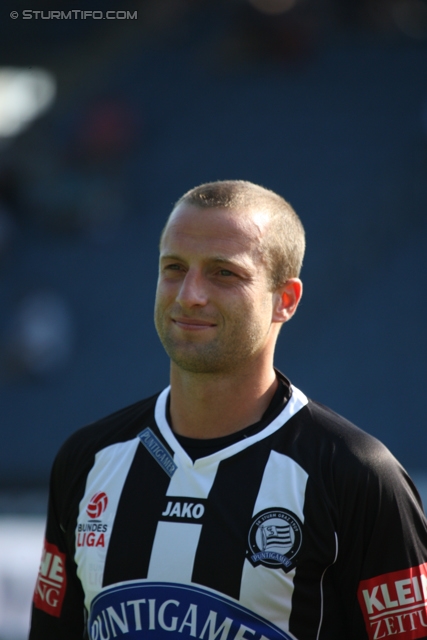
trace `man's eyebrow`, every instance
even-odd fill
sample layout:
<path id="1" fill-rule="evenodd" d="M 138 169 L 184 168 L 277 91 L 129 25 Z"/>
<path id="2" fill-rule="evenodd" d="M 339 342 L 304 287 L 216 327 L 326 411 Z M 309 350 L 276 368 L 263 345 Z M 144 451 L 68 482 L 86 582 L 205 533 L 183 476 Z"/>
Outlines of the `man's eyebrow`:
<path id="1" fill-rule="evenodd" d="M 233 258 L 235 257 L 229 257 L 218 255 L 209 257 L 209 261 L 211 262 L 220 264 L 224 264 L 236 267 L 237 268 L 246 269 L 248 265 L 247 261 L 239 257 Z"/>
<path id="2" fill-rule="evenodd" d="M 232 258 L 219 255 L 215 255 L 217 256 L 213 256 L 209 259 L 213 262 L 222 262 L 233 264 L 239 264 L 240 261 L 238 259 L 234 259 Z"/>

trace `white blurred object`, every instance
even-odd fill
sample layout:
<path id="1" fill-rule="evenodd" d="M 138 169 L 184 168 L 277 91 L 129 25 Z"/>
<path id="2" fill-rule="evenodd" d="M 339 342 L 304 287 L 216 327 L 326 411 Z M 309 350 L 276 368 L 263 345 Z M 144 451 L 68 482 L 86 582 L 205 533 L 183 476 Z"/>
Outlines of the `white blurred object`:
<path id="1" fill-rule="evenodd" d="M 59 295 L 53 292 L 41 290 L 30 294 L 23 298 L 12 319 L 5 337 L 5 348 L 7 365 L 11 373 L 16 374 L 43 375 L 55 372 L 66 364 L 71 354 L 73 341 L 72 320 L 66 301 Z"/>
<path id="2" fill-rule="evenodd" d="M 28 635 L 31 605 L 35 584 L 40 563 L 45 525 L 45 517 L 36 516 L 13 515 L 15 516 L 0 516 L 0 637 L 9 640 L 24 640 Z"/>
<path id="3" fill-rule="evenodd" d="M 56 90 L 56 84 L 53 75 L 44 69 L 23 69 L 6 67 L 0 69 L 0 137 L 8 137 L 18 134 L 27 127 L 29 123 L 48 109 L 54 101 Z"/>

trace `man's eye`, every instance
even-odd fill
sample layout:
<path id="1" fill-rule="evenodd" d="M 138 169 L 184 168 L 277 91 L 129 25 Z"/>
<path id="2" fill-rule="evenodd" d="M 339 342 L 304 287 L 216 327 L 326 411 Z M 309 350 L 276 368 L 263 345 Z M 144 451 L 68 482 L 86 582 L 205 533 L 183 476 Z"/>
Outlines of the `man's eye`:
<path id="1" fill-rule="evenodd" d="M 233 272 L 227 269 L 221 269 L 219 272 L 220 275 L 223 276 L 231 276 L 236 275 Z"/>

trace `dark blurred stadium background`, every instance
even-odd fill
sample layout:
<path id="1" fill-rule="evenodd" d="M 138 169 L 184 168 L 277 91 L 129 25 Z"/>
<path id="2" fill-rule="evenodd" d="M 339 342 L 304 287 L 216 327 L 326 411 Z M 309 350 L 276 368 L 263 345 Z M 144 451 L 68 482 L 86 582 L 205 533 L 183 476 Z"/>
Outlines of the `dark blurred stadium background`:
<path id="1" fill-rule="evenodd" d="M 45 490 L 52 458 L 63 439 L 78 427 L 164 387 L 168 378 L 168 365 L 152 324 L 159 233 L 171 206 L 183 191 L 205 180 L 246 178 L 278 191 L 293 204 L 306 226 L 308 247 L 303 273 L 305 293 L 298 315 L 282 332 L 276 365 L 310 396 L 324 402 L 385 442 L 407 468 L 417 473 L 427 470 L 426 381 L 427 271 L 426 267 L 427 147 L 427 2 L 419 0 L 197 0 L 93 1 L 78 9 L 47 0 L 2 2 L 0 29 L 0 124 L 12 70 L 21 72 L 21 100 L 27 91 L 43 113 L 33 120 L 18 109 L 10 129 L 0 129 L 0 392 L 1 414 L 0 481 L 3 491 Z M 74 18 L 58 17 L 56 12 L 74 9 Z M 116 19 L 102 19 L 108 10 L 119 12 Z"/>
<path id="2" fill-rule="evenodd" d="M 39 561 L 49 472 L 56 451 L 68 434 L 87 423 L 161 389 L 168 382 L 168 364 L 152 324 L 159 233 L 174 201 L 187 189 L 204 181 L 231 178 L 248 179 L 280 192 L 292 203 L 306 225 L 308 248 L 303 274 L 305 293 L 298 315 L 282 332 L 276 364 L 311 397 L 320 400 L 384 441 L 414 476 L 425 500 L 427 496 L 426 370 L 427 366 L 427 0 L 98 0 L 66 6 L 54 0 L 2 0 L 0 17 L 0 640 L 22 640 L 26 637 L 31 596 Z"/>

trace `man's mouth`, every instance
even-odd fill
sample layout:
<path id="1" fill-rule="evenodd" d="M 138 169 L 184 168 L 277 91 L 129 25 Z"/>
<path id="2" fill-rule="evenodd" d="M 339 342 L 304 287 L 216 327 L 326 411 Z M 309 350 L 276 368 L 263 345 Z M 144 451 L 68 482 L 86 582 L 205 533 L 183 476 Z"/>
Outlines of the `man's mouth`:
<path id="1" fill-rule="evenodd" d="M 216 324 L 208 320 L 193 318 L 179 317 L 175 317 L 171 319 L 176 325 L 184 329 L 191 330 L 202 330 L 214 327 L 216 326 Z"/>

